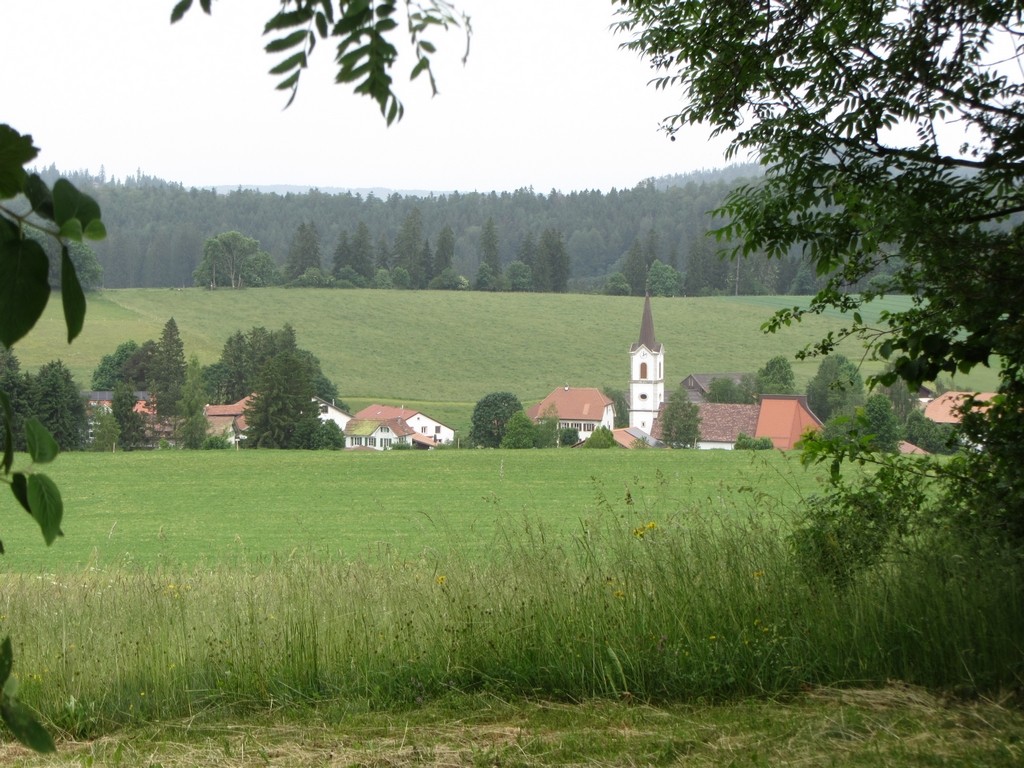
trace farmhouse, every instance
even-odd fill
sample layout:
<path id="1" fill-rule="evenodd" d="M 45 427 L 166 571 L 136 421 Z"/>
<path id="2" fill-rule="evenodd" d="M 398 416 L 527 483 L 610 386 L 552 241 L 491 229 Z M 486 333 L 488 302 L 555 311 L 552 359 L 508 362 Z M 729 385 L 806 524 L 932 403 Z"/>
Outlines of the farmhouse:
<path id="1" fill-rule="evenodd" d="M 697 445 L 699 449 L 733 449 L 741 434 L 756 438 L 770 437 L 775 449 L 792 450 L 808 429 L 819 430 L 823 424 L 808 406 L 804 395 L 762 395 L 759 403 L 754 405 L 736 404 L 701 403 L 699 407 L 700 421 L 700 434 Z M 653 436 L 658 439 L 662 438 L 660 420 L 655 423 Z"/>
<path id="2" fill-rule="evenodd" d="M 973 408 L 981 411 L 985 408 L 984 404 L 996 397 L 996 393 L 978 393 L 958 391 L 947 391 L 926 404 L 924 408 L 925 417 L 938 424 L 960 424 L 962 417 L 962 409 L 967 400 L 973 396 L 976 403 Z"/>
<path id="3" fill-rule="evenodd" d="M 378 450 L 384 450 L 396 444 L 406 444 L 420 448 L 432 448 L 441 444 L 454 442 L 454 429 L 418 411 L 401 407 L 373 404 L 356 413 L 344 428 L 347 448 L 369 447 Z"/>
<path id="4" fill-rule="evenodd" d="M 254 395 L 249 395 L 235 403 L 219 405 L 205 405 L 204 414 L 208 423 L 207 434 L 214 436 L 225 436 L 234 447 L 238 447 L 241 441 L 245 439 L 245 431 L 247 427 L 245 416 L 245 411 L 252 401 Z"/>
<path id="5" fill-rule="evenodd" d="M 353 417 L 336 406 L 334 402 L 328 402 L 321 398 L 313 396 L 313 401 L 319 407 L 319 417 L 322 422 L 333 421 L 343 433 L 347 425 Z"/>
<path id="6" fill-rule="evenodd" d="M 559 429 L 568 428 L 576 429 L 582 442 L 591 436 L 594 430 L 603 426 L 610 430 L 614 428 L 614 406 L 613 401 L 596 388 L 574 388 L 567 386 L 553 390 L 543 401 L 525 411 L 528 417 L 536 423 L 550 414 L 557 416 Z"/>

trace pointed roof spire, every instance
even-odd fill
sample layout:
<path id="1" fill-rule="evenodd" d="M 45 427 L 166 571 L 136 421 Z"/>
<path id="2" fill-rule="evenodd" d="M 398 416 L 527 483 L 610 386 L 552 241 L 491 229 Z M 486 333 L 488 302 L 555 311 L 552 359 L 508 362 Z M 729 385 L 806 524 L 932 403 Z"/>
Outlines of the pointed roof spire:
<path id="1" fill-rule="evenodd" d="M 639 340 L 632 348 L 636 349 L 642 346 L 653 352 L 658 352 L 661 348 L 661 344 L 656 341 L 654 331 L 654 326 L 649 294 L 646 294 L 641 325 Z"/>

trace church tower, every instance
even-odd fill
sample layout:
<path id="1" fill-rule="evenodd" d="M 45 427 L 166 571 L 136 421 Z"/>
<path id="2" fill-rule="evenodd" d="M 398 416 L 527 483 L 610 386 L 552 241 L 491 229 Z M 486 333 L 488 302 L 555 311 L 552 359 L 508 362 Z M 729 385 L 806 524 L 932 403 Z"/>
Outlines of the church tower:
<path id="1" fill-rule="evenodd" d="M 645 299 L 639 339 L 630 349 L 631 372 L 629 392 L 629 425 L 650 433 L 654 421 L 665 398 L 664 375 L 664 346 L 655 340 L 653 319 L 649 294 Z"/>

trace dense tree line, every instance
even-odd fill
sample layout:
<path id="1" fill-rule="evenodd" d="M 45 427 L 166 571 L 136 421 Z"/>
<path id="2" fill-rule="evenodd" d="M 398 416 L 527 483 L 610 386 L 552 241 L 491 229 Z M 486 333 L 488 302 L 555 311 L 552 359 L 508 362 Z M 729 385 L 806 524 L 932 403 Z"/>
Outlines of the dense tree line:
<path id="1" fill-rule="evenodd" d="M 458 289 L 605 292 L 610 275 L 626 274 L 633 295 L 643 294 L 651 265 L 660 264 L 650 287 L 654 293 L 695 295 L 809 292 L 817 286 L 814 274 L 796 257 L 779 261 L 751 260 L 739 265 L 722 260 L 717 252 L 724 245 L 706 234 L 723 223 L 709 216 L 741 178 L 760 172 L 752 165 L 738 169 L 645 181 L 628 190 L 536 193 L 532 188 L 500 193 L 454 192 L 427 196 L 308 192 L 280 194 L 239 189 L 224 195 L 164 181 L 141 174 L 119 180 L 81 172 L 70 176 L 98 199 L 107 215 L 108 239 L 94 246 L 105 287 L 254 286 L 272 284 Z M 232 232 L 235 242 L 210 245 Z M 53 167 L 42 175 L 57 176 Z"/>

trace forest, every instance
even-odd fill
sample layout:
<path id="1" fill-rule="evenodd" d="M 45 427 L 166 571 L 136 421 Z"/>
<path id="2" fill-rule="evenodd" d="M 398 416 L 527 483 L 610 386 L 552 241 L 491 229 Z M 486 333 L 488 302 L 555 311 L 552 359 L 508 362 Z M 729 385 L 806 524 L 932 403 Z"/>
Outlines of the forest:
<path id="1" fill-rule="evenodd" d="M 103 211 L 109 237 L 92 246 L 102 271 L 91 287 L 166 287 L 276 284 L 501 290 L 670 295 L 808 294 L 816 288 L 814 276 L 800 258 L 728 262 L 719 253 L 729 245 L 708 234 L 723 223 L 710 214 L 737 184 L 755 182 L 760 171 L 757 165 L 738 165 L 725 169 L 649 179 L 628 190 L 535 193 L 531 188 L 504 192 L 437 193 L 425 196 L 370 192 L 267 192 L 241 188 L 231 191 L 190 188 L 141 173 L 119 179 L 83 171 L 62 173 L 95 197 Z M 258 260 L 257 277 L 249 280 L 208 269 L 209 240 L 228 233 L 239 233 Z M 62 172 L 52 166 L 39 172 L 51 182 Z M 653 263 L 660 262 L 653 285 L 646 284 Z"/>

